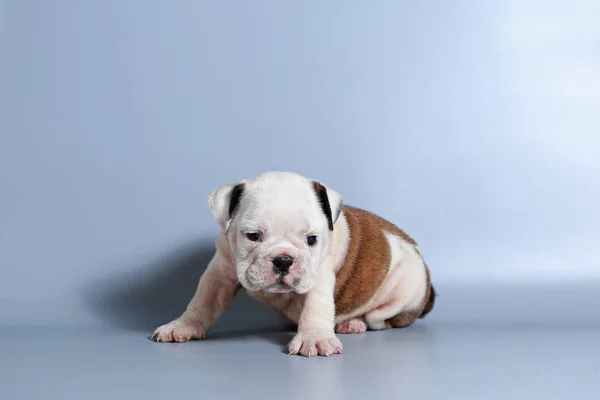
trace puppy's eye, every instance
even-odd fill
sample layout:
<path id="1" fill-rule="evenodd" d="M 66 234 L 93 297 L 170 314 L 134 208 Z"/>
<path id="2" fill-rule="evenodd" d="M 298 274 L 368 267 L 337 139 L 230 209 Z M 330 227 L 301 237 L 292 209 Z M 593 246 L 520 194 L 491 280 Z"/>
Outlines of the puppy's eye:
<path id="1" fill-rule="evenodd" d="M 317 243 L 317 236 L 315 235 L 311 235 L 307 237 L 307 244 L 311 246 Z"/>
<path id="2" fill-rule="evenodd" d="M 256 233 L 247 233 L 246 236 L 249 240 L 254 242 L 259 241 L 261 237 L 260 234 Z"/>

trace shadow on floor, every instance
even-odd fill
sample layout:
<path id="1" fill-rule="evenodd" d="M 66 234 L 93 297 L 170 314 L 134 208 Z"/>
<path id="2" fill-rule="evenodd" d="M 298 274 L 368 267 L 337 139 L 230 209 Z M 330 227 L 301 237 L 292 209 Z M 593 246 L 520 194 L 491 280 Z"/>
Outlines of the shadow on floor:
<path id="1" fill-rule="evenodd" d="M 215 331 L 210 333 L 206 338 L 200 341 L 215 341 L 222 342 L 231 341 L 238 342 L 248 340 L 253 340 L 257 338 L 261 340 L 269 342 L 281 348 L 281 352 L 288 353 L 287 346 L 296 333 L 296 327 L 292 325 L 284 325 L 278 329 L 270 328 L 246 330 L 248 329 L 233 331 Z M 152 340 L 149 336 L 147 340 Z"/>
<path id="2" fill-rule="evenodd" d="M 177 318 L 184 310 L 194 293 L 200 276 L 205 270 L 215 251 L 214 241 L 199 241 L 175 250 L 147 266 L 131 269 L 118 275 L 91 282 L 84 289 L 84 302 L 97 317 L 117 328 L 140 331 L 150 334 L 158 326 Z M 278 331 L 291 328 L 288 322 L 281 317 L 241 291 L 231 306 L 225 312 L 210 334 L 231 335 L 252 331 Z"/>

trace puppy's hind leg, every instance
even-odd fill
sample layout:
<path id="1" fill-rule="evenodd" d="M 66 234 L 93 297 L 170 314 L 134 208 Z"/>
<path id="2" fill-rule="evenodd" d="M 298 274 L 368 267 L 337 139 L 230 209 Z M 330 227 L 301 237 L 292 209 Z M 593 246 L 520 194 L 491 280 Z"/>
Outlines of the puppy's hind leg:
<path id="1" fill-rule="evenodd" d="M 412 325 L 418 318 L 423 318 L 433 309 L 436 293 L 431 285 L 426 296 L 422 303 L 415 307 L 414 304 L 407 303 L 401 299 L 392 300 L 370 312 L 365 315 L 366 320 L 369 328 L 375 330 L 394 328 L 402 328 Z"/>
<path id="2" fill-rule="evenodd" d="M 389 329 L 393 327 L 387 320 L 392 317 L 396 315 L 401 308 L 402 304 L 401 300 L 395 298 L 383 304 L 371 311 L 365 314 L 365 318 L 368 328 L 372 330 L 378 330 Z"/>
<path id="3" fill-rule="evenodd" d="M 427 291 L 420 305 L 416 307 L 403 309 L 403 310 L 388 320 L 386 322 L 394 328 L 403 328 L 409 326 L 414 323 L 417 319 L 424 318 L 431 312 L 435 304 L 435 299 L 437 295 L 435 290 L 431 283 L 429 270 L 427 266 L 425 266 L 427 279 Z"/>

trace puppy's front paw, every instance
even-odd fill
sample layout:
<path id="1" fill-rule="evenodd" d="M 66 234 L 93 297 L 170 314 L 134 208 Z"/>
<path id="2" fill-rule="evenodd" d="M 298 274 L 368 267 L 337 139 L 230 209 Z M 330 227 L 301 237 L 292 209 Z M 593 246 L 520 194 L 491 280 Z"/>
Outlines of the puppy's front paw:
<path id="1" fill-rule="evenodd" d="M 152 339 L 158 342 L 185 342 L 191 339 L 205 339 L 205 332 L 202 324 L 195 321 L 180 318 L 157 328 L 152 335 Z"/>
<path id="2" fill-rule="evenodd" d="M 342 354 L 342 345 L 338 338 L 332 333 L 300 333 L 300 331 L 288 345 L 289 355 L 297 354 L 309 357 L 318 355 L 325 356 L 329 356 L 333 354 Z"/>

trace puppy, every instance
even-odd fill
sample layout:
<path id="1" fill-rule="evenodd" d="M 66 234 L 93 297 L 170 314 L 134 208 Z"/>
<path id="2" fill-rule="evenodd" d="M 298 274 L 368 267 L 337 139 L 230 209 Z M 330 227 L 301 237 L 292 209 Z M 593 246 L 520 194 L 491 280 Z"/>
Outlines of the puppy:
<path id="1" fill-rule="evenodd" d="M 369 212 L 343 204 L 341 196 L 334 190 L 318 182 L 290 172 L 267 172 L 251 180 L 243 180 L 217 189 L 209 197 L 209 205 L 221 231 L 216 241 L 216 252 L 199 282 L 197 290 L 185 311 L 179 318 L 156 329 L 152 338 L 160 342 L 183 342 L 204 337 L 241 288 L 266 305 L 275 309 L 297 324 L 297 333 L 288 346 L 289 353 L 307 356 L 339 354 L 343 347 L 334 332 L 345 334 L 407 326 L 428 314 L 433 308 L 436 294 L 431 284 L 429 271 L 414 240 L 393 224 Z"/>

